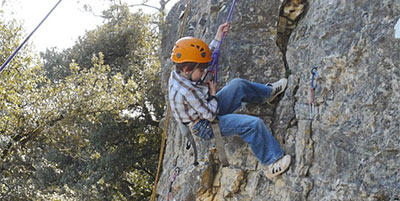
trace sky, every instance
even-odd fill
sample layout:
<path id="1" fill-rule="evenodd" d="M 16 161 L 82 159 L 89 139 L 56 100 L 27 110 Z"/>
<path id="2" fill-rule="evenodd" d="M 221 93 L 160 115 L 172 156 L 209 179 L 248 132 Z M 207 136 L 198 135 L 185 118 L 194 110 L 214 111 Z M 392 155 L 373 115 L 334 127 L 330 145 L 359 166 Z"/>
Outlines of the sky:
<path id="1" fill-rule="evenodd" d="M 84 11 L 83 7 L 84 3 L 90 3 L 96 14 L 107 8 L 106 0 L 63 0 L 60 4 L 30 39 L 29 42 L 35 46 L 37 51 L 45 51 L 47 48 L 56 47 L 61 50 L 72 46 L 78 37 L 84 35 L 86 30 L 91 30 L 102 24 L 102 19 Z M 24 25 L 26 36 L 36 27 L 43 18 L 59 0 L 7 0 L 8 3 L 4 6 L 1 6 L 7 18 L 14 18 L 18 20 Z M 400 38 L 400 18 L 395 27 L 395 38 Z M 143 0 L 122 0 L 131 4 L 134 3 L 141 3 Z M 150 0 L 148 4 L 158 6 L 158 0 Z M 173 0 L 167 5 L 169 9 L 179 0 Z M 151 12 L 155 10 L 143 8 L 144 11 Z"/>
<path id="2" fill-rule="evenodd" d="M 60 4 L 34 34 L 29 40 L 34 46 L 37 51 L 45 51 L 47 48 L 56 47 L 60 50 L 73 46 L 78 37 L 84 35 L 86 30 L 91 30 L 102 24 L 103 20 L 99 17 L 97 17 L 90 13 L 84 11 L 83 6 L 85 2 L 89 2 L 96 14 L 107 8 L 106 1 L 96 0 L 62 0 Z M 2 8 L 7 18 L 12 18 L 16 19 L 22 23 L 25 29 L 26 37 L 35 28 L 46 15 L 56 4 L 60 0 L 8 0 L 13 3 L 7 4 Z M 143 0 L 122 0 L 134 4 L 141 3 Z M 159 7 L 158 0 L 150 0 L 149 4 Z M 169 9 L 178 1 L 176 0 L 173 0 L 167 5 Z M 143 7 L 144 12 L 152 12 L 155 10 Z"/>

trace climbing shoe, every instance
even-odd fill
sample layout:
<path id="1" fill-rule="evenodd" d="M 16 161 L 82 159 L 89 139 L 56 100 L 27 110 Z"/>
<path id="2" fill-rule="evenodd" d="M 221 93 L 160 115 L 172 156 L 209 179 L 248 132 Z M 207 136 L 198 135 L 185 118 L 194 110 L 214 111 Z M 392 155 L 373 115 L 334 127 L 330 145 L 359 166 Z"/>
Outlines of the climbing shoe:
<path id="1" fill-rule="evenodd" d="M 267 178 L 271 179 L 281 174 L 287 170 L 290 164 L 291 160 L 291 156 L 290 155 L 286 155 L 284 156 L 275 162 L 267 166 L 264 166 L 264 173 Z"/>
<path id="2" fill-rule="evenodd" d="M 267 99 L 267 103 L 269 103 L 269 104 L 280 94 L 284 91 L 287 85 L 287 79 L 285 78 L 283 78 L 278 81 L 271 84 L 269 83 L 265 85 L 269 87 L 272 89 L 272 90 L 270 98 Z"/>

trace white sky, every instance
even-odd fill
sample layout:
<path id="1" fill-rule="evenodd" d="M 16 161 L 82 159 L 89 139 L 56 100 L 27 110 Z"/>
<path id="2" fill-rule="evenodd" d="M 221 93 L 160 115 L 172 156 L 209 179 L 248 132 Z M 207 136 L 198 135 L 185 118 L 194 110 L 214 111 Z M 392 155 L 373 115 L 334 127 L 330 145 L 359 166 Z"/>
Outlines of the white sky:
<path id="1" fill-rule="evenodd" d="M 47 48 L 54 47 L 61 49 L 67 48 L 72 46 L 77 38 L 85 33 L 85 31 L 93 29 L 102 24 L 102 19 L 99 17 L 95 17 L 93 14 L 83 11 L 83 2 L 89 2 L 97 14 L 108 7 L 105 1 L 95 0 L 63 0 L 59 5 L 28 41 L 35 46 L 37 51 L 43 51 Z M 11 2 L 3 8 L 2 8 L 7 17 L 11 17 L 22 22 L 25 28 L 25 32 L 26 36 L 34 29 L 59 0 L 8 0 Z M 122 0 L 132 4 L 141 3 L 143 0 Z M 149 4 L 159 7 L 158 0 L 150 0 Z M 170 8 L 179 0 L 172 0 L 167 6 Z M 152 12 L 152 9 L 148 9 L 148 12 Z"/>

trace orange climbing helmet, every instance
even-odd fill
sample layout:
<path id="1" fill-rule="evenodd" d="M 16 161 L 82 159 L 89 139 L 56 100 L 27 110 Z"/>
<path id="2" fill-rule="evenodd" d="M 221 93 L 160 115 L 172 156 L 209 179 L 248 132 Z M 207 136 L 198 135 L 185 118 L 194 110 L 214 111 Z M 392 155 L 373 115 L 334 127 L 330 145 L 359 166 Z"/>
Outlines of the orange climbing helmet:
<path id="1" fill-rule="evenodd" d="M 174 47 L 172 51 L 171 58 L 173 62 L 178 63 L 188 62 L 201 63 L 207 63 L 211 61 L 212 60 L 211 53 L 211 52 L 207 44 L 203 41 L 197 38 L 193 37 L 184 37 L 176 41 L 176 42 Z"/>

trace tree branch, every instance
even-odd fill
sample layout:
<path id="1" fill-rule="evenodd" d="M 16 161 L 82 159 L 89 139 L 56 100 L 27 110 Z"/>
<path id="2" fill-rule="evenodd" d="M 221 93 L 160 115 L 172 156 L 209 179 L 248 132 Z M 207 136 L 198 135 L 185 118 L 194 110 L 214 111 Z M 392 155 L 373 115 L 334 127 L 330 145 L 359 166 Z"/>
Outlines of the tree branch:
<path id="1" fill-rule="evenodd" d="M 135 7 L 142 6 L 152 8 L 158 10 L 156 11 L 161 11 L 159 10 L 161 9 L 155 6 L 149 5 L 145 3 L 140 3 L 142 4 L 136 4 L 128 5 L 128 7 Z"/>

